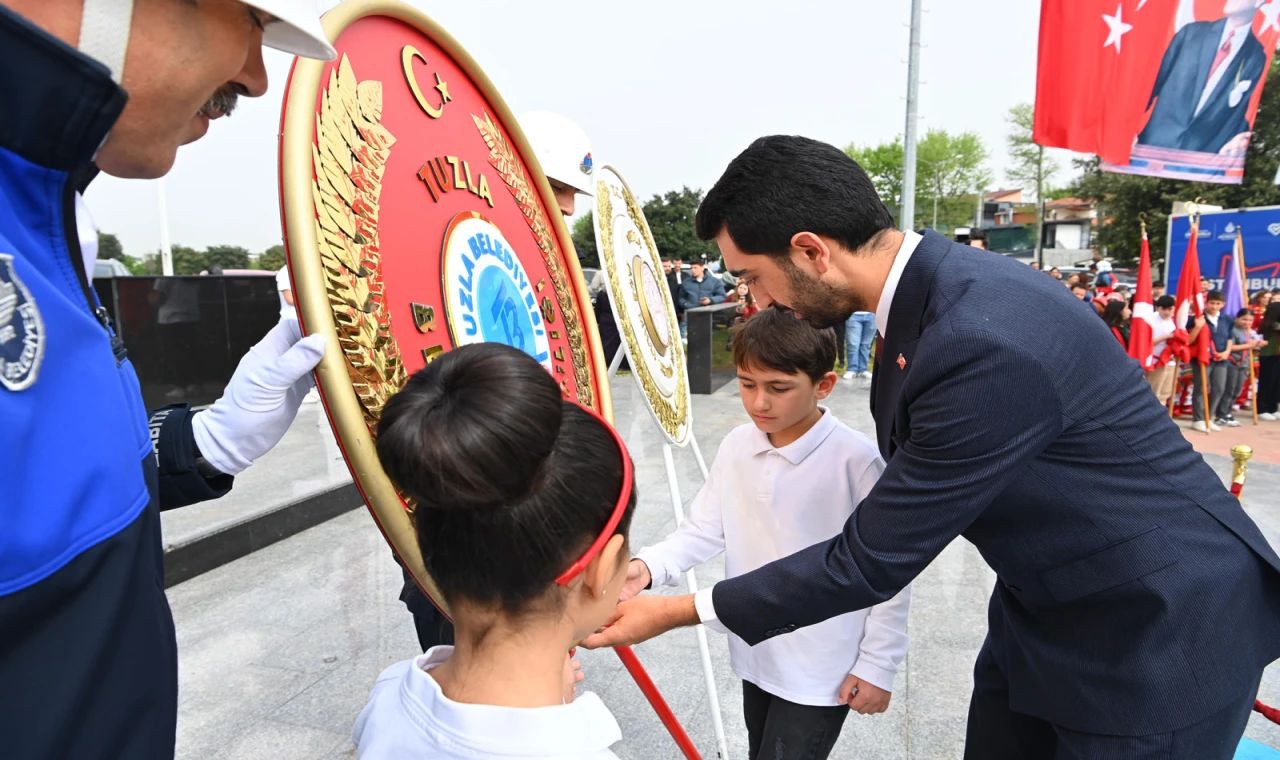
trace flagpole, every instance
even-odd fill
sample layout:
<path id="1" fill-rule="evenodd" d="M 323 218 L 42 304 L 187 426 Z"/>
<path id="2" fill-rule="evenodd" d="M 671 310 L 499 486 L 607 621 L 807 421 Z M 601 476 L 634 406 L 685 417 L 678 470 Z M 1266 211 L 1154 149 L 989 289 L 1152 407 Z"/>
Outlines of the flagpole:
<path id="1" fill-rule="evenodd" d="M 1209 435 L 1213 424 L 1210 411 L 1210 388 L 1207 377 L 1206 363 L 1198 360 L 1194 362 L 1199 365 L 1202 388 L 1202 399 L 1204 407 L 1205 421 L 1205 434 Z M 1200 217 L 1199 207 L 1201 199 L 1197 197 L 1195 205 L 1195 214 L 1191 229 L 1191 235 L 1198 242 Z M 1202 312 L 1200 319 L 1204 320 L 1199 330 L 1203 331 L 1208 324 Z M 1211 340 L 1210 351 L 1211 360 L 1214 348 Z"/>
<path id="2" fill-rule="evenodd" d="M 1259 425 L 1259 417 L 1257 397 L 1257 388 L 1254 363 L 1254 353 L 1252 349 L 1248 349 L 1245 357 L 1249 372 L 1248 381 L 1250 392 L 1250 403 L 1254 424 Z M 1246 309 L 1250 302 L 1247 280 L 1247 268 L 1245 264 L 1242 234 L 1241 226 L 1237 226 L 1236 249 L 1237 247 L 1242 291 Z"/>

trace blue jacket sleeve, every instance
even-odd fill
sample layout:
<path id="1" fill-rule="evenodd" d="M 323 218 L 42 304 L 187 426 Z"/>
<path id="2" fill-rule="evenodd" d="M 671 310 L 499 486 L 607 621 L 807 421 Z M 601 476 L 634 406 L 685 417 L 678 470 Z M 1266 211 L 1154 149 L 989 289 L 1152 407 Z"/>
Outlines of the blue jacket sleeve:
<path id="1" fill-rule="evenodd" d="M 715 276 L 713 288 L 715 292 L 710 297 L 711 302 L 714 304 L 724 303 L 727 299 L 727 290 L 723 280 Z"/>
<path id="2" fill-rule="evenodd" d="M 686 311 L 690 309 L 696 308 L 700 305 L 695 291 L 696 287 L 696 282 L 690 278 L 681 282 L 679 292 L 679 303 L 682 309 Z M 695 285 L 695 290 L 689 287 L 690 282 Z"/>
<path id="3" fill-rule="evenodd" d="M 198 471 L 195 444 L 192 429 L 192 419 L 195 415 L 185 403 L 162 408 L 153 412 L 148 423 L 159 474 L 159 501 L 161 511 L 221 497 L 231 490 L 235 476 L 220 474 L 208 477 Z"/>
<path id="4" fill-rule="evenodd" d="M 749 644 L 889 600 L 910 583 L 956 537 L 963 532 L 1018 475 L 1025 464 L 1036 457 L 1056 439 L 1062 429 L 1061 405 L 1052 381 L 1035 357 L 984 332 L 950 332 L 924 362 L 916 350 L 916 373 L 902 391 L 911 422 L 879 481 L 845 524 L 842 534 L 743 575 L 715 584 L 712 594 L 718 620 Z M 998 415 L 973 399 L 999 397 L 1011 406 Z"/>

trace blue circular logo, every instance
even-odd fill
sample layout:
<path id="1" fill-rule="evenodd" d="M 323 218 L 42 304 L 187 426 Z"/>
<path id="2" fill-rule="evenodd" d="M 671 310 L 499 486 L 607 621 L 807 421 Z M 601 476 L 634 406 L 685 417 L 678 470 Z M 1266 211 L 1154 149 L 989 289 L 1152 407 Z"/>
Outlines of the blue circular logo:
<path id="1" fill-rule="evenodd" d="M 477 310 L 484 341 L 504 343 L 539 359 L 534 341 L 534 328 L 528 310 L 523 307 L 515 283 L 503 269 L 496 267 L 489 267 L 480 274 L 477 291 Z"/>

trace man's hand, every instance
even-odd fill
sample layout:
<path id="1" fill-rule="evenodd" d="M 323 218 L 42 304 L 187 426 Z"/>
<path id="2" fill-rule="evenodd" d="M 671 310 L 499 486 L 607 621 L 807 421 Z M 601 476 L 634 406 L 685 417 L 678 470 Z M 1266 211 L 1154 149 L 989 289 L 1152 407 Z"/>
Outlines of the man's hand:
<path id="1" fill-rule="evenodd" d="M 619 602 L 625 602 L 638 594 L 651 584 L 651 574 L 646 564 L 641 559 L 632 559 L 629 565 L 626 579 L 619 598 Z"/>
<path id="2" fill-rule="evenodd" d="M 891 692 L 882 689 L 860 679 L 851 673 L 844 681 L 839 691 L 839 699 L 852 710 L 860 714 L 867 715 L 882 713 L 888 708 L 891 700 Z"/>
<path id="3" fill-rule="evenodd" d="M 1219 151 L 1219 155 L 1234 156 L 1242 156 L 1246 154 L 1251 138 L 1251 132 L 1244 132 L 1238 134 L 1229 140 Z"/>
<path id="4" fill-rule="evenodd" d="M 702 305 L 710 305 L 711 303 L 711 298 L 707 298 L 703 297 L 705 298 L 700 299 L 699 303 Z"/>
<path id="5" fill-rule="evenodd" d="M 648 595 L 641 595 L 619 604 L 605 626 L 581 643 L 584 648 L 593 649 L 637 644 L 678 627 L 695 625 L 700 623 L 693 595 L 674 597 Z"/>
<path id="6" fill-rule="evenodd" d="M 302 338 L 296 320 L 282 320 L 243 357 L 221 397 L 209 408 L 196 414 L 191 422 L 194 438 L 204 459 L 221 472 L 232 475 L 238 474 L 279 442 L 291 424 L 304 397 L 313 385 L 311 373 L 326 352 L 325 336 L 315 334 Z"/>
<path id="7" fill-rule="evenodd" d="M 565 663 L 563 673 L 563 699 L 566 704 L 571 703 L 574 699 L 576 695 L 576 685 L 584 680 L 585 676 L 582 672 L 582 662 L 572 659 L 572 652 L 566 652 Z"/>

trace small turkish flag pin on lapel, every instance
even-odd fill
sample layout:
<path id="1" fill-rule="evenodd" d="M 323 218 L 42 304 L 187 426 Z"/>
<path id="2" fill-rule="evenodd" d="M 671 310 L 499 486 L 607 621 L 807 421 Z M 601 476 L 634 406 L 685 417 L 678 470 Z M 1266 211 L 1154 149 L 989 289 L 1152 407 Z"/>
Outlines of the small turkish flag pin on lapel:
<path id="1" fill-rule="evenodd" d="M 896 362 L 901 370 L 904 370 L 906 365 L 906 361 L 903 355 L 899 354 Z"/>

